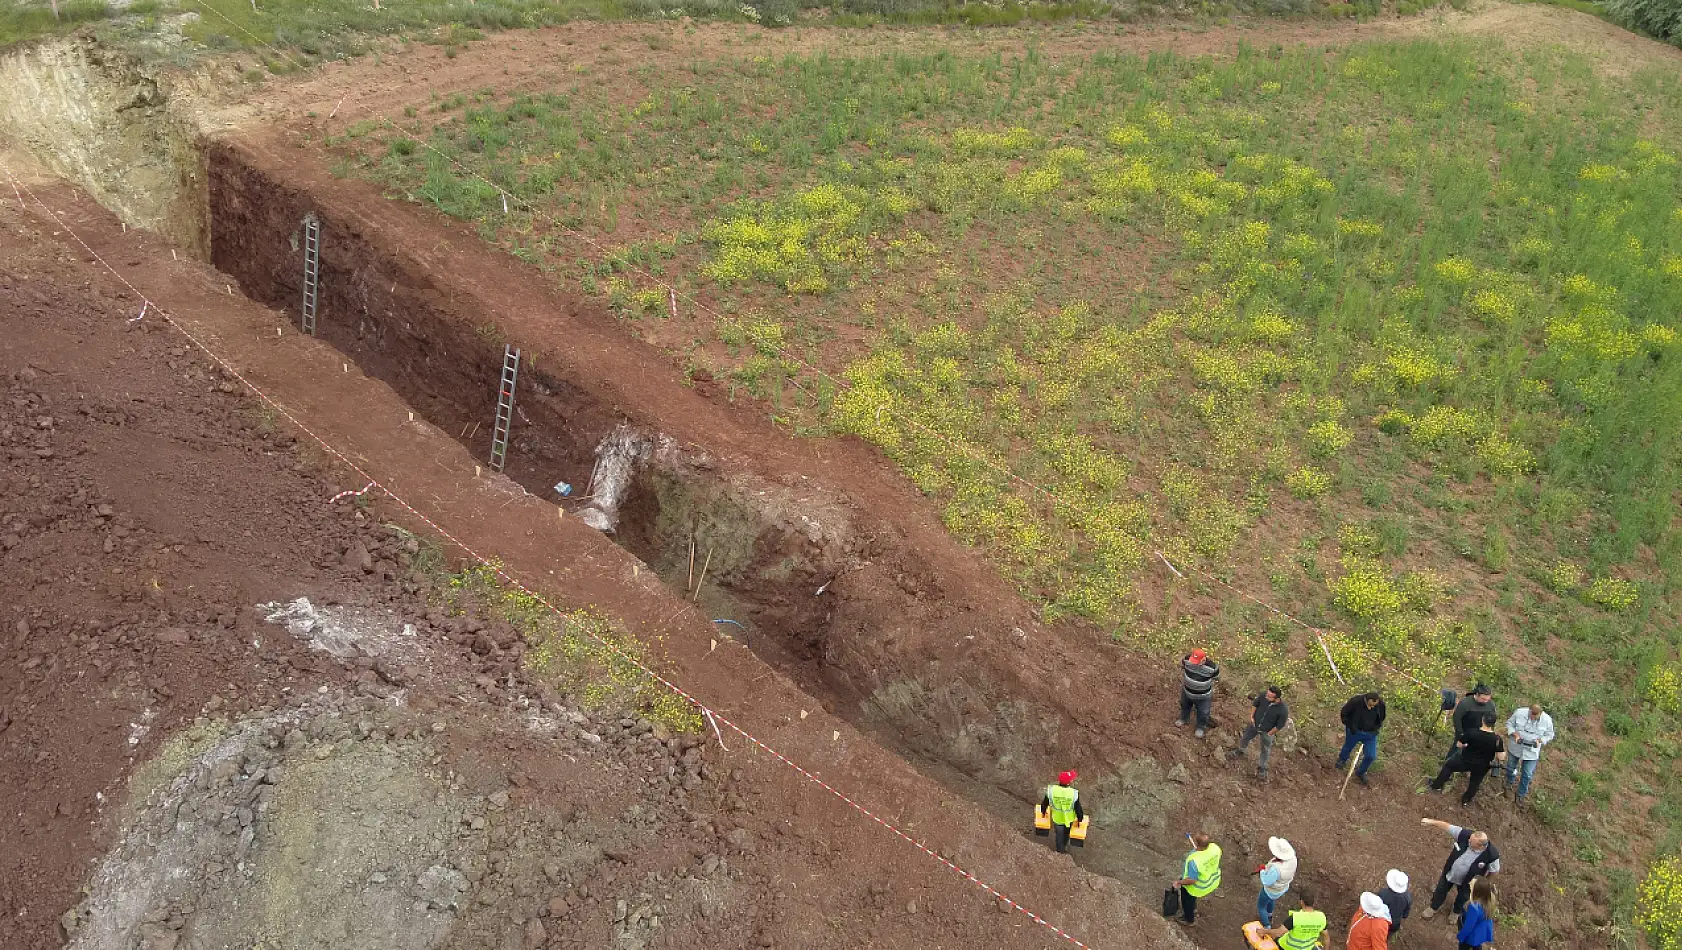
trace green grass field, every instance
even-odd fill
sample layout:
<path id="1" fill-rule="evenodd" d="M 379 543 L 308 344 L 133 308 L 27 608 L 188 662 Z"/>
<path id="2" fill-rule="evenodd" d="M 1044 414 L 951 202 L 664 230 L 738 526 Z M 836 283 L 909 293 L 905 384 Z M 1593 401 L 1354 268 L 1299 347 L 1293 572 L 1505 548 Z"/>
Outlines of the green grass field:
<path id="1" fill-rule="evenodd" d="M 1208 642 L 1254 676 L 1311 685 L 1297 708 L 1318 707 L 1345 694 L 1303 633 L 1209 584 L 1170 584 L 1154 550 L 1209 571 L 1333 631 L 1331 652 L 1353 685 L 1382 684 L 1416 723 L 1429 719 L 1436 697 L 1386 666 L 1433 685 L 1483 677 L 1512 701 L 1537 697 L 1570 725 L 1542 811 L 1623 841 L 1639 823 L 1660 850 L 1682 841 L 1682 786 L 1672 777 L 1682 696 L 1676 589 L 1682 578 L 1682 341 L 1682 170 L 1676 155 L 1682 91 L 1673 72 L 1606 80 L 1579 56 L 1466 41 L 1361 46 L 1338 53 L 1249 48 L 1232 61 L 1105 55 L 1055 63 L 1040 55 L 759 56 L 636 64 L 610 82 L 584 72 L 546 96 L 462 95 L 343 137 L 349 169 L 457 217 L 568 285 L 604 297 L 630 326 L 695 371 L 726 378 L 801 433 L 849 432 L 874 442 L 942 506 L 950 530 L 986 551 L 1050 617 L 1076 615 L 1152 649 Z M 542 211 L 504 213 L 495 187 L 452 166 L 457 161 Z M 1635 795 L 1644 811 L 1593 809 L 1615 792 Z M 674 320 L 663 282 L 686 296 Z"/>
<path id="2" fill-rule="evenodd" d="M 0 48 L 96 23 L 105 41 L 141 50 L 156 49 L 156 41 L 176 33 L 189 42 L 166 46 L 175 58 L 247 50 L 269 55 L 274 72 L 288 72 L 295 64 L 363 55 L 383 36 L 421 38 L 454 47 L 486 31 L 550 26 L 574 21 L 673 20 L 684 18 L 781 26 L 800 24 L 843 26 L 944 24 L 989 27 L 1072 21 L 1123 22 L 1172 16 L 1208 23 L 1230 15 L 1309 17 L 1372 17 L 1384 12 L 1413 13 L 1438 0 L 1119 0 L 1003 0 L 981 3 L 958 0 L 521 0 L 275 0 L 139 0 L 125 5 L 104 0 L 64 0 L 55 18 L 49 0 L 0 0 Z"/>

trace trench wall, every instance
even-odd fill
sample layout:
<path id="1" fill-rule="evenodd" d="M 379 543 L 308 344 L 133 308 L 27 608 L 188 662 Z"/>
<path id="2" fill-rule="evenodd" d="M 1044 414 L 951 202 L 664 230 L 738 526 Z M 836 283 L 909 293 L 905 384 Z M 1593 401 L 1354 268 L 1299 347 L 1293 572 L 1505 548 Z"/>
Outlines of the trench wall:
<path id="1" fill-rule="evenodd" d="M 463 442 L 481 459 L 489 458 L 492 420 L 505 340 L 503 329 L 476 308 L 472 299 L 456 295 L 428 269 L 380 250 L 378 236 L 365 233 L 354 217 L 337 217 L 331 208 L 320 208 L 310 194 L 245 165 L 233 149 L 213 142 L 206 145 L 212 264 L 237 280 L 247 296 L 283 311 L 295 322 L 300 315 L 304 266 L 303 223 L 307 214 L 317 215 L 321 242 L 317 335 L 354 360 L 364 372 L 387 382 L 422 415 Z M 562 479 L 583 487 L 593 466 L 595 445 L 624 415 L 576 385 L 547 373 L 540 352 L 529 351 L 521 365 L 519 410 L 506 473 L 539 497 L 553 498 L 550 487 Z"/>
<path id="2" fill-rule="evenodd" d="M 24 150 L 50 170 L 80 186 L 127 225 L 164 234 L 174 245 L 201 259 L 208 253 L 205 165 L 197 147 L 198 132 L 181 108 L 182 91 L 165 75 L 88 37 L 67 37 L 44 41 L 0 56 L 0 141 Z"/>

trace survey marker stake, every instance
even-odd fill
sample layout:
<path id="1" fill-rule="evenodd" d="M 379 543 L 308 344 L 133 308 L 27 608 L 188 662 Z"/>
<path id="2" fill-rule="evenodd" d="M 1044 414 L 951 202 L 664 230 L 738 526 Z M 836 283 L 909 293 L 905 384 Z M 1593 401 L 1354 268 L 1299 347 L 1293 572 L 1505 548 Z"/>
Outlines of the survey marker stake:
<path id="1" fill-rule="evenodd" d="M 494 423 L 491 454 L 491 469 L 501 473 L 505 466 L 509 434 L 514 411 L 515 394 L 521 350 L 505 343 L 505 355 L 499 387 L 499 394 Z"/>

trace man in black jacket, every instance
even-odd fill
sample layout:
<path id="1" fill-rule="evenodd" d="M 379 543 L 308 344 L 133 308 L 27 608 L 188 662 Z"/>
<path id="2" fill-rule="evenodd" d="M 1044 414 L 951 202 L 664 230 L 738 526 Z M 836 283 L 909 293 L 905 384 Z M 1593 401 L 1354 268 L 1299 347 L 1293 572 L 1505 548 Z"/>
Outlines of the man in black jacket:
<path id="1" fill-rule="evenodd" d="M 1491 687 L 1479 682 L 1468 695 L 1462 698 L 1453 711 L 1451 719 L 1453 726 L 1454 735 L 1445 758 L 1454 756 L 1467 736 L 1479 730 L 1485 716 L 1498 717 L 1497 709 L 1492 699 Z"/>
<path id="2" fill-rule="evenodd" d="M 1257 777 L 1265 782 L 1274 737 L 1285 725 L 1288 720 L 1288 708 L 1282 700 L 1282 693 L 1277 686 L 1270 685 L 1254 699 L 1251 720 L 1242 733 L 1239 746 L 1228 754 L 1229 759 L 1235 759 L 1243 754 L 1251 740 L 1260 737 Z"/>
<path id="3" fill-rule="evenodd" d="M 1467 787 L 1461 799 L 1461 805 L 1469 805 L 1474 798 L 1488 772 L 1496 762 L 1505 760 L 1504 742 L 1494 730 L 1496 719 L 1492 714 L 1486 714 L 1477 730 L 1464 737 L 1457 745 L 1457 752 L 1444 762 L 1437 776 L 1430 783 L 1431 790 L 1441 793 L 1453 773 L 1463 771 L 1468 773 Z"/>
<path id="4" fill-rule="evenodd" d="M 1386 872 L 1386 887 L 1376 892 L 1377 896 L 1382 900 L 1391 913 L 1388 935 L 1393 936 L 1400 930 L 1412 907 L 1412 897 L 1409 890 L 1410 882 L 1407 874 L 1397 869 L 1392 869 Z"/>
<path id="5" fill-rule="evenodd" d="M 1351 697 L 1340 710 L 1340 718 L 1346 730 L 1345 742 L 1338 756 L 1337 767 L 1342 769 L 1356 746 L 1362 746 L 1362 756 L 1356 768 L 1355 777 L 1363 787 L 1369 784 L 1365 776 L 1378 756 L 1378 733 L 1385 721 L 1387 710 L 1382 697 L 1375 691 Z"/>

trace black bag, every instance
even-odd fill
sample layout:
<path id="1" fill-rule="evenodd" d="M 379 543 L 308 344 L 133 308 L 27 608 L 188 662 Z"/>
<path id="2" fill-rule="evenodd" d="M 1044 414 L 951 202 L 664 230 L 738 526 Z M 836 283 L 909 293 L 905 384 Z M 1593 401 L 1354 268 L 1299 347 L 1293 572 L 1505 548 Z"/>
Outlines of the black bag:
<path id="1" fill-rule="evenodd" d="M 1180 912 L 1180 888 L 1176 886 L 1170 886 L 1164 890 L 1162 909 L 1162 917 L 1169 918 L 1177 916 Z"/>

